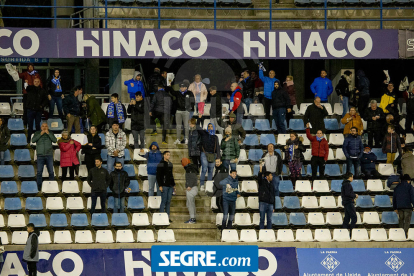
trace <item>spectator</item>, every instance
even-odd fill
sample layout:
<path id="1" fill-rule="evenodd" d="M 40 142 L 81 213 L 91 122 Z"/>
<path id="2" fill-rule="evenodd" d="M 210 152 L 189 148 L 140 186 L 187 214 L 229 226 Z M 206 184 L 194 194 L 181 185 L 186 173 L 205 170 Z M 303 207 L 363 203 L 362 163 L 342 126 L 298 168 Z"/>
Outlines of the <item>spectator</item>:
<path id="1" fill-rule="evenodd" d="M 187 90 L 187 84 L 183 82 L 180 85 L 180 91 L 177 92 L 172 90 L 172 94 L 176 97 L 177 101 L 177 110 L 175 114 L 176 120 L 177 139 L 174 144 L 188 144 L 189 130 L 189 125 L 190 113 L 194 113 L 194 102 L 195 104 L 194 94 L 190 91 Z M 181 128 L 182 124 L 184 128 L 184 138 L 185 139 L 181 140 Z"/>
<path id="2" fill-rule="evenodd" d="M 101 156 L 101 149 L 103 148 L 102 143 L 101 137 L 98 135 L 96 126 L 92 125 L 88 134 L 87 135 L 87 144 L 83 145 L 82 148 L 82 152 L 85 156 L 85 162 L 87 169 L 88 172 L 93 168 L 95 167 L 95 160 L 96 158 Z"/>
<path id="3" fill-rule="evenodd" d="M 101 208 L 101 213 L 106 213 L 106 207 L 107 189 L 110 183 L 111 178 L 107 170 L 102 167 L 102 159 L 98 156 L 95 160 L 95 168 L 90 169 L 87 179 L 87 181 L 91 188 L 91 205 L 90 214 L 92 215 L 95 211 L 98 196 L 100 198 Z"/>
<path id="4" fill-rule="evenodd" d="M 401 164 L 402 170 L 405 175 L 409 175 L 411 179 L 414 179 L 414 156 L 412 150 L 407 148 L 404 148 L 403 152 L 404 152 L 401 159 Z"/>
<path id="5" fill-rule="evenodd" d="M 215 134 L 215 127 L 213 124 L 209 123 L 206 131 L 199 129 L 197 130 L 200 136 L 201 154 L 200 153 L 201 167 L 200 186 L 200 190 L 203 191 L 204 187 L 205 176 L 208 169 L 208 180 L 212 180 L 213 175 L 213 171 L 216 159 L 220 157 L 220 147 L 219 143 L 218 138 Z"/>
<path id="6" fill-rule="evenodd" d="M 75 167 L 78 171 L 77 166 L 79 165 L 79 161 L 77 155 L 81 148 L 81 144 L 75 140 L 71 139 L 69 132 L 65 129 L 62 133 L 62 137 L 58 140 L 58 144 L 60 151 L 60 166 L 62 169 L 62 182 L 66 180 L 67 177 L 68 167 L 70 172 L 70 180 L 74 180 L 75 174 Z"/>
<path id="7" fill-rule="evenodd" d="M 346 136 L 350 134 L 351 132 L 351 128 L 356 126 L 358 135 L 362 135 L 363 131 L 363 123 L 361 117 L 356 111 L 356 107 L 351 107 L 348 113 L 341 119 L 341 123 L 345 125 L 343 133 Z"/>
<path id="8" fill-rule="evenodd" d="M 304 121 L 305 125 L 309 122 L 312 126 L 312 129 L 310 130 L 312 134 L 316 134 L 319 130 L 325 133 L 326 131 L 324 122 L 324 118 L 329 115 L 326 109 L 321 103 L 321 99 L 317 96 L 314 100 L 314 104 L 311 105 L 307 107 L 304 117 Z"/>
<path id="9" fill-rule="evenodd" d="M 155 184 L 158 192 L 159 188 L 159 187 L 156 176 L 157 168 L 158 165 L 161 161 L 163 157 L 159 149 L 158 143 L 154 141 L 155 142 L 152 142 L 149 148 L 149 152 L 146 153 L 144 157 L 147 159 L 147 167 L 148 181 L 149 187 L 148 196 L 154 196 L 154 190 Z"/>
<path id="10" fill-rule="evenodd" d="M 259 69 L 259 76 L 262 81 L 263 81 L 264 85 L 264 111 L 267 119 L 270 121 L 270 109 L 272 105 L 272 93 L 274 89 L 274 83 L 279 80 L 275 78 L 275 73 L 274 69 L 269 71 L 269 75 L 268 77 L 264 76 L 263 71 L 262 69 Z"/>
<path id="11" fill-rule="evenodd" d="M 145 91 L 144 86 L 141 80 L 141 74 L 139 71 L 135 71 L 134 73 L 134 77 L 131 79 L 124 82 L 124 85 L 128 87 L 128 93 L 130 97 L 130 101 L 131 100 L 136 98 L 136 93 L 139 92 L 140 92 L 143 98 L 145 98 Z"/>
<path id="12" fill-rule="evenodd" d="M 37 165 L 37 180 L 38 190 L 41 191 L 42 185 L 42 175 L 44 166 L 46 165 L 49 175 L 49 180 L 54 180 L 53 155 L 53 150 L 52 143 L 56 143 L 57 140 L 53 133 L 49 132 L 48 125 L 46 122 L 41 125 L 41 131 L 35 132 L 31 142 L 36 143 Z"/>
<path id="13" fill-rule="evenodd" d="M 158 90 L 154 96 L 150 108 L 150 115 L 159 120 L 162 127 L 162 144 L 167 144 L 166 139 L 166 132 L 169 127 L 170 119 L 170 114 L 172 106 L 172 99 L 168 92 L 165 91 L 165 87 L 163 84 L 159 84 Z M 156 136 L 157 132 L 156 131 L 151 134 Z"/>
<path id="14" fill-rule="evenodd" d="M 326 161 L 328 160 L 329 151 L 329 147 L 328 142 L 324 137 L 323 131 L 319 129 L 316 133 L 316 136 L 311 135 L 309 122 L 306 126 L 306 134 L 311 143 L 312 153 L 311 151 L 312 156 L 311 160 L 312 180 L 313 181 L 317 179 L 317 173 L 319 169 L 319 174 L 320 178 L 323 178 L 325 174 L 324 175 Z"/>
<path id="15" fill-rule="evenodd" d="M 358 95 L 358 101 L 357 106 L 358 104 L 358 110 L 359 114 L 365 114 L 365 110 L 367 109 L 369 100 L 370 100 L 370 88 L 369 90 L 370 83 L 369 79 L 365 76 L 365 74 L 363 70 L 358 70 L 356 75 L 357 77 L 357 85 L 355 93 Z"/>
<path id="16" fill-rule="evenodd" d="M 231 229 L 234 217 L 236 201 L 237 197 L 240 197 L 240 193 L 238 190 L 238 180 L 237 171 L 231 169 L 230 175 L 220 182 L 220 184 L 223 188 L 223 212 L 222 229 Z M 228 217 L 228 222 L 227 220 Z"/>
<path id="17" fill-rule="evenodd" d="M 272 100 L 273 120 L 274 120 L 279 134 L 283 134 L 286 133 L 286 129 L 285 125 L 286 115 L 287 111 L 289 114 L 292 110 L 288 107 L 291 105 L 290 100 L 288 93 L 284 90 L 280 84 L 280 81 L 275 81 L 274 85 L 274 89 L 272 93 Z"/>
<path id="18" fill-rule="evenodd" d="M 160 73 L 160 69 L 158 68 L 154 68 L 154 73 L 149 77 L 148 81 L 149 85 L 149 90 L 150 102 L 151 104 L 155 95 L 158 90 L 158 85 L 162 84 L 164 88 L 165 87 L 167 86 L 166 80 Z M 150 116 L 150 123 L 153 127 L 153 131 L 151 135 L 156 135 L 157 133 L 156 128 L 155 117 Z"/>
<path id="19" fill-rule="evenodd" d="M 255 83 L 254 82 L 250 76 L 250 72 L 249 70 L 245 70 L 242 74 L 243 74 L 243 80 L 241 83 L 243 97 L 243 101 L 246 105 L 248 112 L 249 110 L 250 105 L 253 101 L 254 93 L 255 86 L 254 88 Z"/>
<path id="20" fill-rule="evenodd" d="M 80 87 L 76 87 L 71 91 L 70 95 L 66 96 L 63 100 L 63 109 L 66 116 L 68 129 L 69 133 L 73 132 L 72 131 L 72 126 L 76 127 L 75 128 L 75 133 L 81 133 L 80 126 L 80 107 L 79 102 L 77 98 L 81 93 L 82 95 L 82 88 Z"/>
<path id="21" fill-rule="evenodd" d="M 283 161 L 280 154 L 279 153 L 275 151 L 275 147 L 276 146 L 271 143 L 269 143 L 267 147 L 267 151 L 263 154 L 262 158 L 264 162 L 265 172 L 271 172 L 273 176 L 272 180 L 274 187 L 275 192 L 275 196 L 279 196 L 279 184 L 280 180 L 279 176 L 282 174 L 283 165 Z"/>
<path id="22" fill-rule="evenodd" d="M 348 70 L 346 70 L 339 81 L 336 87 L 335 88 L 337 95 L 339 96 L 343 106 L 343 112 L 342 117 L 343 117 L 347 114 L 349 107 L 349 99 L 353 90 L 352 83 L 352 72 Z"/>
<path id="23" fill-rule="evenodd" d="M 407 173 L 402 177 L 402 181 L 394 188 L 393 195 L 393 207 L 394 211 L 398 214 L 399 220 L 399 228 L 403 228 L 407 237 L 410 226 L 410 221 L 411 221 L 414 202 L 414 189 L 411 183 L 411 178 Z"/>
<path id="24" fill-rule="evenodd" d="M 107 150 L 107 164 L 108 172 L 112 172 L 114 169 L 114 162 L 121 162 L 122 166 L 124 163 L 124 150 L 126 146 L 126 135 L 124 131 L 120 128 L 118 122 L 114 121 L 112 124 L 112 128 L 106 133 L 105 138 L 105 143 Z"/>
<path id="25" fill-rule="evenodd" d="M 115 162 L 115 170 L 110 173 L 110 178 L 109 187 L 113 194 L 114 198 L 114 204 L 113 213 L 124 213 L 125 205 L 125 198 L 126 194 L 131 190 L 128 188 L 130 184 L 130 180 L 127 172 L 123 170 L 123 166 L 121 162 Z"/>
<path id="26" fill-rule="evenodd" d="M 5 152 L 7 151 L 8 147 L 8 142 L 11 136 L 10 131 L 7 126 L 3 117 L 1 117 L 0 120 L 0 159 L 1 165 L 5 165 Z"/>
<path id="27" fill-rule="evenodd" d="M 382 152 L 387 154 L 387 162 L 388 164 L 392 164 L 395 159 L 396 152 L 398 151 L 400 156 L 402 156 L 401 142 L 400 139 L 399 135 L 395 132 L 395 129 L 393 125 L 389 125 L 387 131 L 387 133 L 384 138 L 382 145 Z"/>
<path id="28" fill-rule="evenodd" d="M 246 132 L 242 126 L 236 119 L 236 115 L 233 113 L 229 115 L 229 120 L 227 124 L 224 124 L 225 129 L 226 128 L 230 126 L 232 130 L 232 136 L 238 140 L 239 145 L 241 145 L 243 142 L 246 136 Z"/>
<path id="29" fill-rule="evenodd" d="M 170 217 L 170 206 L 172 197 L 175 187 L 175 183 L 173 175 L 173 165 L 170 161 L 170 151 L 163 151 L 163 160 L 161 160 L 157 167 L 156 176 L 157 182 L 159 186 L 159 190 L 161 193 L 161 197 L 160 212 L 166 212 Z M 168 220 L 172 223 L 171 219 Z"/>
<path id="30" fill-rule="evenodd" d="M 384 122 L 385 116 L 383 110 L 380 108 L 378 108 L 377 101 L 373 100 L 370 103 L 370 108 L 366 109 L 365 112 L 364 116 L 364 120 L 367 121 L 368 143 L 371 148 L 374 146 L 374 141 L 375 143 L 375 147 L 380 147 L 382 142 L 382 129 Z"/>
<path id="31" fill-rule="evenodd" d="M 361 166 L 361 170 L 362 176 L 366 178 L 367 179 L 373 179 L 380 178 L 380 174 L 378 172 L 375 167 L 375 163 L 377 160 L 377 156 L 371 151 L 371 147 L 369 145 L 365 145 L 364 147 L 364 151 L 362 157 L 360 158 Z"/>
<path id="32" fill-rule="evenodd" d="M 200 143 L 201 137 L 198 132 L 197 130 L 196 123 L 196 119 L 192 117 L 189 121 L 189 126 L 190 130 L 189 131 L 188 152 L 189 157 L 193 164 L 197 166 L 198 170 L 201 166 L 200 151 Z"/>
<path id="33" fill-rule="evenodd" d="M 231 84 L 231 89 L 232 93 L 230 97 L 229 114 L 230 117 L 232 114 L 236 115 L 237 121 L 237 123 L 242 124 L 243 115 L 244 111 L 242 104 L 242 100 L 243 96 L 242 95 L 240 86 L 237 86 L 239 85 L 235 82 Z"/>
<path id="34" fill-rule="evenodd" d="M 83 98 L 84 102 L 86 103 L 87 115 L 87 116 L 89 120 L 89 125 L 93 125 L 96 126 L 96 130 L 100 133 L 105 127 L 106 123 L 106 116 L 99 103 L 95 97 L 87 94 L 85 94 Z"/>
<path id="35" fill-rule="evenodd" d="M 285 159 L 288 163 L 290 175 L 292 183 L 296 183 L 296 180 L 301 179 L 301 171 L 304 158 L 303 154 L 306 150 L 303 144 L 303 137 L 299 137 L 297 133 L 291 131 L 290 135 L 290 139 L 286 139 L 286 146 L 284 147 L 285 153 Z"/>
<path id="36" fill-rule="evenodd" d="M 112 126 L 113 122 L 117 121 L 122 130 L 127 114 L 125 106 L 118 100 L 119 97 L 117 93 L 115 93 L 111 95 L 111 101 L 108 106 L 106 114 L 107 114 L 107 120 L 109 125 Z"/>
<path id="37" fill-rule="evenodd" d="M 398 135 L 398 136 L 402 135 L 402 136 L 405 140 L 406 132 L 403 127 L 398 123 L 400 122 L 395 120 L 393 115 L 389 114 L 384 118 L 386 118 L 385 122 L 382 133 L 387 133 L 388 129 L 388 126 L 392 125 L 394 127 L 395 131 Z"/>
<path id="38" fill-rule="evenodd" d="M 411 83 L 408 91 L 403 92 L 403 96 L 406 102 L 406 115 L 405 128 L 406 132 L 413 133 L 414 133 L 414 130 L 412 126 L 414 121 L 414 83 Z"/>
<path id="39" fill-rule="evenodd" d="M 327 103 L 328 101 L 328 97 L 332 94 L 333 90 L 332 81 L 327 78 L 327 74 L 326 70 L 321 70 L 321 74 L 320 77 L 316 78 L 310 87 L 312 92 L 315 96 L 315 97 L 319 97 L 322 103 Z"/>
<path id="40" fill-rule="evenodd" d="M 392 82 L 389 82 L 386 87 L 383 88 L 384 93 L 381 98 L 380 106 L 379 106 L 384 112 L 385 113 L 390 113 L 390 109 L 388 109 L 392 107 L 389 105 L 394 103 L 396 99 L 396 95 L 394 91 L 394 86 Z"/>
<path id="41" fill-rule="evenodd" d="M 273 184 L 273 176 L 271 172 L 267 171 L 263 173 L 263 163 L 260 163 L 260 170 L 258 176 L 259 209 L 260 215 L 260 229 L 265 229 L 264 224 L 266 215 L 267 219 L 267 224 L 266 229 L 272 229 L 272 215 L 276 208 L 275 203 L 275 188 Z"/>
<path id="42" fill-rule="evenodd" d="M 287 126 L 289 129 L 289 123 L 290 119 L 293 119 L 293 114 L 295 113 L 293 110 L 293 106 L 295 106 L 297 104 L 296 99 L 296 92 L 293 80 L 293 76 L 289 76 L 291 75 L 287 76 L 285 81 L 283 84 L 283 89 L 288 92 L 288 93 L 290 100 L 290 104 L 288 107 L 289 110 L 290 108 L 290 112 L 287 112 L 286 117 Z"/>
<path id="43" fill-rule="evenodd" d="M 38 238 L 40 234 L 35 228 L 34 224 L 30 222 L 27 226 L 28 237 L 25 248 L 24 247 L 23 257 L 23 261 L 27 263 L 28 275 L 29 276 L 36 276 L 37 274 L 37 262 L 39 262 L 39 252 L 38 245 L 39 243 Z"/>
<path id="44" fill-rule="evenodd" d="M 214 184 L 213 189 L 213 197 L 216 197 L 216 206 L 218 207 L 218 211 L 219 213 L 223 213 L 223 188 L 220 184 L 220 182 L 229 176 L 229 172 L 228 167 L 225 167 L 222 162 L 220 158 L 219 158 L 215 160 L 215 173 L 213 179 Z"/>
<path id="45" fill-rule="evenodd" d="M 353 174 L 349 172 L 347 172 L 345 176 L 345 179 L 342 184 L 341 191 L 342 204 L 344 207 L 345 211 L 345 215 L 342 228 L 348 229 L 349 231 L 350 236 L 351 238 L 352 230 L 355 226 L 357 221 L 356 208 L 355 210 L 354 200 L 359 197 L 358 196 L 358 195 L 354 193 L 351 183 L 353 180 Z"/>
<path id="46" fill-rule="evenodd" d="M 231 170 L 236 170 L 237 165 L 239 156 L 240 154 L 240 147 L 238 143 L 238 142 L 234 136 L 232 136 L 232 130 L 230 126 L 225 129 L 225 136 L 221 142 L 221 146 L 222 154 L 223 165 L 227 168 L 231 167 Z"/>
<path id="47" fill-rule="evenodd" d="M 27 111 L 28 129 L 27 143 L 30 143 L 30 139 L 33 132 L 33 126 L 35 121 L 36 132 L 40 130 L 40 126 L 42 114 L 44 109 L 48 104 L 48 100 L 46 91 L 40 87 L 40 79 L 35 78 L 33 82 L 35 84 L 27 86 L 27 90 L 26 99 L 27 99 L 26 106 Z"/>
<path id="48" fill-rule="evenodd" d="M 223 129 L 224 128 L 220 127 L 223 113 L 222 100 L 220 93 L 217 93 L 217 87 L 215 86 L 211 86 L 209 90 L 210 92 L 211 109 L 210 110 L 210 122 L 215 125 L 219 134 L 223 135 Z"/>
<path id="49" fill-rule="evenodd" d="M 196 210 L 195 199 L 198 193 L 198 183 L 197 185 L 198 176 L 199 172 L 197 166 L 191 163 L 191 161 L 187 158 L 182 158 L 181 163 L 184 168 L 186 173 L 185 176 L 186 199 L 186 205 L 188 209 L 190 217 L 190 219 L 184 223 L 187 223 L 192 224 L 196 223 Z"/>
<path id="50" fill-rule="evenodd" d="M 49 104 L 49 118 L 52 118 L 54 114 L 55 103 L 57 108 L 59 116 L 63 123 L 64 118 L 63 113 L 63 109 L 62 101 L 64 97 L 62 86 L 62 82 L 59 68 L 55 68 L 52 75 L 51 75 L 47 81 L 48 94 Z"/>
<path id="51" fill-rule="evenodd" d="M 204 83 L 202 83 L 202 79 L 200 74 L 198 74 L 194 76 L 194 82 L 190 84 L 190 85 L 188 89 L 190 91 L 194 94 L 196 111 L 197 111 L 199 118 L 198 116 L 197 124 L 202 126 L 203 122 L 202 117 L 204 113 L 204 107 L 206 98 L 207 100 L 207 96 L 208 94 L 207 89 Z"/>
<path id="52" fill-rule="evenodd" d="M 254 84 L 254 88 L 255 96 L 254 102 L 261 103 L 263 102 L 264 95 L 264 84 L 257 74 L 257 71 L 252 71 L 251 74 L 251 79 Z"/>
<path id="53" fill-rule="evenodd" d="M 131 115 L 131 129 L 134 139 L 134 149 L 140 149 L 140 153 L 143 154 L 145 145 L 145 121 L 144 119 L 145 115 L 144 102 L 142 94 L 138 91 L 135 95 L 135 99 L 131 99 L 130 103 L 128 106 L 127 113 Z"/>
<path id="54" fill-rule="evenodd" d="M 345 157 L 346 155 L 347 172 L 348 174 L 351 170 L 351 166 L 353 165 L 354 166 L 355 174 L 355 178 L 359 178 L 361 171 L 361 164 L 360 160 L 363 155 L 364 150 L 362 141 L 360 137 L 359 135 L 358 137 L 358 131 L 356 127 L 352 127 L 350 135 L 347 136 L 344 141 L 343 146 L 343 150 Z"/>

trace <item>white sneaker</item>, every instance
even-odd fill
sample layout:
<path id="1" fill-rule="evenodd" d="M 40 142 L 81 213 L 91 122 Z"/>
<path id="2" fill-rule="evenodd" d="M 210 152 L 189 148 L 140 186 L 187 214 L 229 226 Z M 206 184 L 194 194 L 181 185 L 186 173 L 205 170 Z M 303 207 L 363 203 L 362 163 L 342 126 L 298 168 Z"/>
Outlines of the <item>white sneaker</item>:
<path id="1" fill-rule="evenodd" d="M 188 139 L 185 139 L 185 143 L 187 146 L 188 142 Z"/>
<path id="2" fill-rule="evenodd" d="M 205 186 L 203 185 L 200 186 L 200 191 L 204 191 L 205 190 Z"/>
<path id="3" fill-rule="evenodd" d="M 177 139 L 174 143 L 174 145 L 180 144 L 181 142 Z"/>

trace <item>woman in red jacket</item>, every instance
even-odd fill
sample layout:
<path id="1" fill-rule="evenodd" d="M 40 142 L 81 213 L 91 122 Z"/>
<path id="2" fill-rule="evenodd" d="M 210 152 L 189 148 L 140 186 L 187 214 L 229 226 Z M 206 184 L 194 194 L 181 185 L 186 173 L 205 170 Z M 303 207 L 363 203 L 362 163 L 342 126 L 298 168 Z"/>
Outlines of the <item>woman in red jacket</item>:
<path id="1" fill-rule="evenodd" d="M 322 130 L 318 130 L 316 136 L 310 135 L 310 126 L 308 122 L 306 126 L 307 127 L 306 132 L 307 138 L 311 141 L 312 155 L 311 161 L 312 179 L 313 182 L 317 177 L 317 171 L 319 166 L 319 177 L 322 178 L 324 177 L 325 165 L 328 159 L 329 149 L 328 141 L 324 137 Z"/>
<path id="2" fill-rule="evenodd" d="M 73 180 L 74 178 L 74 174 L 76 166 L 79 165 L 77 154 L 81 148 L 81 144 L 78 142 L 70 138 L 70 136 L 67 130 L 62 131 L 62 138 L 58 142 L 59 147 L 61 152 L 60 163 L 62 170 L 62 181 L 65 181 L 67 176 L 67 172 L 68 166 L 70 169 L 70 179 Z"/>

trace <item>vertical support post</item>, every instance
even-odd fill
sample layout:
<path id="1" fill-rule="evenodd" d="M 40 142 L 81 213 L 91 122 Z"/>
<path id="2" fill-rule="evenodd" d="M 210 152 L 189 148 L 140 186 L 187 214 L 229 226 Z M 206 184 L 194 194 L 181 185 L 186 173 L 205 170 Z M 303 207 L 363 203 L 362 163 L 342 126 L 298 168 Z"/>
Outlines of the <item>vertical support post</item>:
<path id="1" fill-rule="evenodd" d="M 160 1 L 162 0 L 158 0 L 158 29 L 162 28 L 161 27 L 161 3 Z"/>
<path id="2" fill-rule="evenodd" d="M 380 0 L 380 29 L 383 29 L 383 2 L 384 1 Z"/>
<path id="3" fill-rule="evenodd" d="M 108 19 L 108 4 L 107 0 L 105 0 L 105 28 L 108 28 L 108 21 L 107 23 Z"/>
<path id="4" fill-rule="evenodd" d="M 272 28 L 272 0 L 269 0 L 269 25 L 271 31 Z"/>
<path id="5" fill-rule="evenodd" d="M 327 29 L 327 0 L 324 0 L 324 8 L 325 22 L 325 29 Z"/>
<path id="6" fill-rule="evenodd" d="M 54 0 L 54 28 L 57 28 L 57 0 Z"/>
<path id="7" fill-rule="evenodd" d="M 216 23 L 217 25 L 216 18 L 217 20 L 217 15 L 216 11 L 217 13 L 216 7 L 217 9 L 217 0 L 214 0 L 214 29 L 215 29 L 217 28 Z"/>

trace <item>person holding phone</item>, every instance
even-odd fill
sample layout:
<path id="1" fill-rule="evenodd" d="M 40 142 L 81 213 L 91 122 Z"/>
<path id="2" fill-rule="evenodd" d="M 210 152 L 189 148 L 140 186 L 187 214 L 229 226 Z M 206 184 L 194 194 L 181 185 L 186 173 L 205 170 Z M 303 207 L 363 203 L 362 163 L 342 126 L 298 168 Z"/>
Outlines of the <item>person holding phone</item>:
<path id="1" fill-rule="evenodd" d="M 363 123 L 360 115 L 356 113 L 356 109 L 355 107 L 351 107 L 349 113 L 348 113 L 341 119 L 341 123 L 345 125 L 343 133 L 346 137 L 347 136 L 351 134 L 351 128 L 356 127 L 358 131 L 358 135 L 362 135 L 363 131 Z"/>

